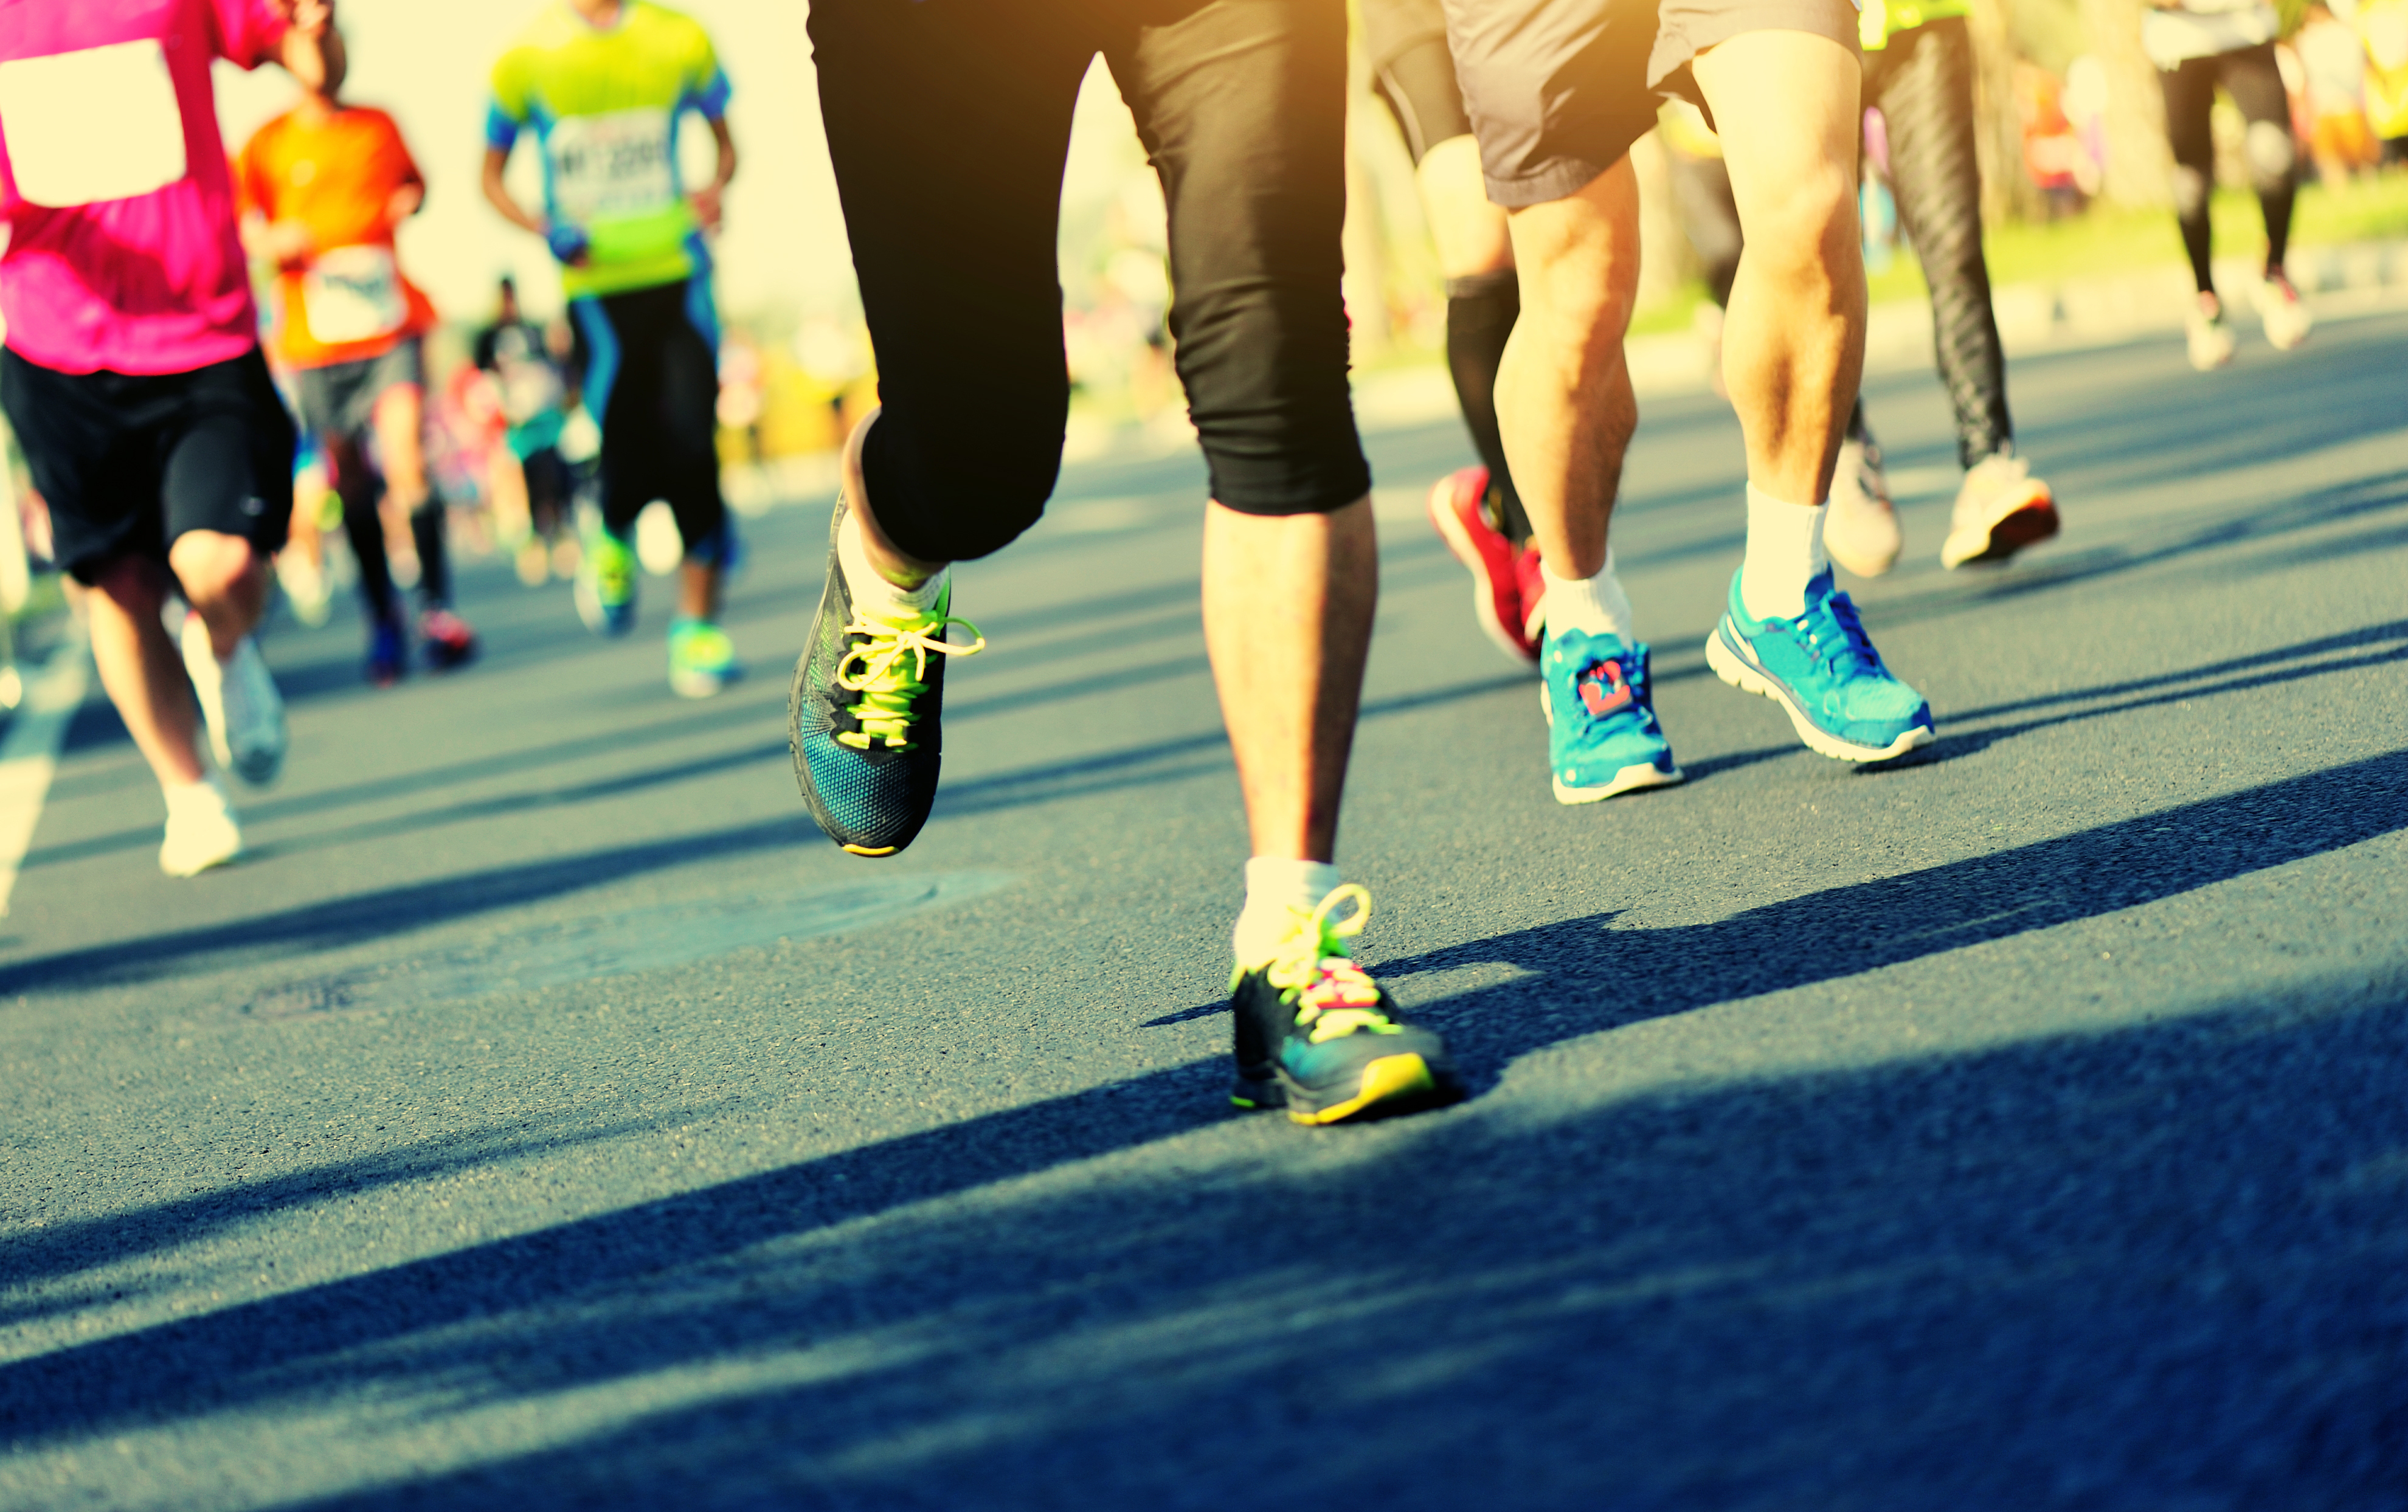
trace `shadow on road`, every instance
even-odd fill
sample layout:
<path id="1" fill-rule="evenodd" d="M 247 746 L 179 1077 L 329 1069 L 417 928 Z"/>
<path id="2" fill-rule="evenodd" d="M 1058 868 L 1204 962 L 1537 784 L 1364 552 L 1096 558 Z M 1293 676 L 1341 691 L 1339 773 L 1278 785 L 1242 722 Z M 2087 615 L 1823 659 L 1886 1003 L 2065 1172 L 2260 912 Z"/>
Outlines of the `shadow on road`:
<path id="1" fill-rule="evenodd" d="M 1280 1506 L 2294 1506 L 2389 1508 L 2408 1459 L 2408 1006 L 2312 989 L 2178 1020 L 1837 1072 L 1672 1086 L 1609 1099 L 1550 1082 L 1513 1101 L 1365 1130 L 1226 1129 L 1191 1142 L 1175 1179 L 1129 1164 L 1058 1168 L 1189 1132 L 1216 1077 L 1189 1067 L 1 1367 L 11 1447 L 21 1454 L 139 1430 L 375 1404 L 371 1440 L 341 1447 L 371 1489 L 294 1506 L 1056 1506 L 1076 1500 L 1226 1506 L 1230 1478 L 1260 1476 L 1246 1503 Z M 446 1434 L 482 1460 L 422 1470 L 432 1421 L 507 1409 L 505 1429 Z M 523 1439 L 526 1409 L 612 1393 L 599 1424 Z M 926 1199 L 994 1186 L 977 1204 L 913 1212 Z"/>

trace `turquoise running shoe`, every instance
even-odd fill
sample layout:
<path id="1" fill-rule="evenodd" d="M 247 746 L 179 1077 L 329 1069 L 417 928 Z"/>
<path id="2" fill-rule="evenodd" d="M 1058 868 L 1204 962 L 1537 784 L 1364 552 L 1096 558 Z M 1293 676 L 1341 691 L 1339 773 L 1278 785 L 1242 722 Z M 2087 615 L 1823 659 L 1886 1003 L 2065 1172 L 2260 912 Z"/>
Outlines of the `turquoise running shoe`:
<path id="1" fill-rule="evenodd" d="M 698 619 L 680 617 L 672 620 L 667 634 L 668 679 L 673 692 L 683 698 L 698 699 L 713 696 L 742 676 L 743 669 L 725 633 L 719 626 Z"/>
<path id="2" fill-rule="evenodd" d="M 1684 780 L 1653 711 L 1649 647 L 1626 648 L 1616 635 L 1550 631 L 1544 635 L 1541 649 L 1541 706 L 1548 720 L 1554 792 L 1558 802 L 1567 805 L 1592 803 L 1632 791 L 1678 783 Z"/>
<path id="3" fill-rule="evenodd" d="M 637 559 L 632 546 L 598 525 L 587 534 L 573 586 L 574 602 L 582 621 L 595 633 L 609 636 L 624 635 L 635 626 L 637 615 Z"/>
<path id="4" fill-rule="evenodd" d="M 849 504 L 840 492 L 831 521 L 827 578 L 810 639 L 796 662 L 789 696 L 790 739 L 798 789 L 814 820 L 844 851 L 867 858 L 896 854 L 916 836 L 933 808 L 941 763 L 941 713 L 945 665 L 951 657 L 977 654 L 986 644 L 974 626 L 950 615 L 950 586 L 934 611 L 899 620 L 878 620 L 856 610 L 841 567 L 836 542 Z M 974 638 L 961 645 L 947 639 L 950 626 L 961 625 Z"/>
<path id="5" fill-rule="evenodd" d="M 1726 613 L 1705 648 L 1708 663 L 1723 681 L 1740 690 L 1771 698 L 1785 709 L 1799 737 L 1812 749 L 1837 760 L 1864 763 L 1892 760 L 1934 740 L 1933 720 L 1928 701 L 1886 668 L 1865 631 L 1849 595 L 1837 590 L 1828 568 L 1807 585 L 1805 612 L 1795 619 L 1754 620 L 1742 600 L 1739 575 L 1733 576 Z"/>

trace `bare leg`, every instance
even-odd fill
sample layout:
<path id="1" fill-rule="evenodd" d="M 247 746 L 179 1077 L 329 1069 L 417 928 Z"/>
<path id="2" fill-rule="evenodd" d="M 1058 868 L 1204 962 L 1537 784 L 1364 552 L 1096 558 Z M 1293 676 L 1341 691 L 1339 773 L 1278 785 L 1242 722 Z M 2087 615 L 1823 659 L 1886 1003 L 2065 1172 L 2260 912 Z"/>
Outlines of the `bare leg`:
<path id="1" fill-rule="evenodd" d="M 1203 558 L 1204 620 L 1208 648 L 1243 792 L 1254 856 L 1330 862 L 1379 587 L 1377 545 L 1369 501 L 1367 497 L 1332 513 L 1273 517 L 1245 515 L 1215 504 L 1208 506 Z"/>
<path id="2" fill-rule="evenodd" d="M 1725 377 L 1745 436 L 1750 483 L 1772 497 L 1805 506 L 1823 504 L 1861 374 L 1867 298 L 1855 195 L 1861 65 L 1849 50 L 1830 39 L 1801 32 L 1770 31 L 1743 34 L 1698 56 L 1693 69 L 1718 127 L 1746 242 L 1728 304 L 1723 348 Z"/>
<path id="3" fill-rule="evenodd" d="M 715 623 L 719 614 L 723 570 L 718 564 L 689 560 L 682 564 L 680 590 L 680 614 L 683 617 Z"/>
<path id="4" fill-rule="evenodd" d="M 169 594 L 169 576 L 151 560 L 126 557 L 108 565 L 87 597 L 92 648 L 101 679 L 128 731 L 163 787 L 184 786 L 203 779 L 204 769 L 197 743 L 197 710 L 179 649 L 162 626 L 161 614 Z"/>
<path id="5" fill-rule="evenodd" d="M 1506 213 L 1488 200 L 1481 174 L 1476 139 L 1468 134 L 1431 146 L 1415 173 L 1442 277 L 1453 278 L 1507 270 L 1514 265 Z"/>
<path id="6" fill-rule="evenodd" d="M 1639 270 L 1639 201 L 1636 177 L 1627 157 L 1571 196 L 1513 211 L 1510 223 L 1524 307 L 1499 369 L 1497 390 L 1503 441 L 1546 568 L 1559 578 L 1588 578 L 1601 571 L 1623 459 L 1637 422 L 1637 408 L 1623 347 L 1636 296 Z"/>

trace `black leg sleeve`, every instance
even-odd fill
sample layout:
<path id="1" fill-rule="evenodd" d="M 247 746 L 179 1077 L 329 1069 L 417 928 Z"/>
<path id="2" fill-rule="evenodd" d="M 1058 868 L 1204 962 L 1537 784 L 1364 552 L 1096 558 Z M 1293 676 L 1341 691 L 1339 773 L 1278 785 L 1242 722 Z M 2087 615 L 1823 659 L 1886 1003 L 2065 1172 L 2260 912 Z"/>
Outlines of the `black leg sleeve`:
<path id="1" fill-rule="evenodd" d="M 2200 293 L 2212 292 L 2210 202 L 2214 180 L 2214 148 L 2211 122 L 2216 71 L 2214 58 L 2197 58 L 2158 73 L 2166 106 L 2169 142 L 2174 163 L 2172 190 L 2177 221 Z"/>
<path id="2" fill-rule="evenodd" d="M 1912 241 L 1931 292 L 1936 363 L 1955 413 L 1960 464 L 1969 467 L 2005 447 L 2013 439 L 2001 350 L 1982 241 L 1981 186 L 1974 129 L 1971 40 L 1964 19 L 1948 17 L 1894 36 L 1882 52 L 1869 59 L 1866 97 L 1882 110 L 1888 131 L 1892 177 L 1902 227 Z"/>
<path id="3" fill-rule="evenodd" d="M 413 541 L 421 564 L 420 594 L 423 603 L 429 608 L 449 606 L 452 596 L 446 534 L 448 511 L 439 497 L 431 495 L 411 513 L 410 521 Z"/>
<path id="4" fill-rule="evenodd" d="M 355 445 L 347 444 L 334 450 L 335 486 L 341 507 L 344 531 L 356 563 L 359 589 L 364 607 L 371 620 L 393 621 L 400 616 L 378 502 L 383 485 Z"/>
<path id="5" fill-rule="evenodd" d="M 2291 128 L 2288 100 L 2272 43 L 2220 57 L 2221 78 L 2245 121 L 2244 152 L 2253 188 L 2260 200 L 2268 243 L 2264 267 L 2270 273 L 2283 269 L 2296 190 L 2297 150 Z"/>
<path id="6" fill-rule="evenodd" d="M 1512 269 L 1449 280 L 1446 341 L 1448 362 L 1463 414 L 1476 449 L 1487 470 L 1502 532 L 1516 544 L 1528 539 L 1532 530 L 1512 483 L 1504 452 L 1495 398 L 1495 384 L 1505 346 L 1519 317 L 1518 274 Z"/>
<path id="7" fill-rule="evenodd" d="M 870 504 L 882 529 L 906 554 L 932 563 L 983 556 L 1010 542 L 1038 519 L 1057 478 L 1068 401 L 1055 229 L 1069 128 L 1081 80 L 1109 25 L 1099 0 L 818 0 L 809 14 L 826 135 L 880 375 L 881 418 L 867 436 L 864 464 Z"/>

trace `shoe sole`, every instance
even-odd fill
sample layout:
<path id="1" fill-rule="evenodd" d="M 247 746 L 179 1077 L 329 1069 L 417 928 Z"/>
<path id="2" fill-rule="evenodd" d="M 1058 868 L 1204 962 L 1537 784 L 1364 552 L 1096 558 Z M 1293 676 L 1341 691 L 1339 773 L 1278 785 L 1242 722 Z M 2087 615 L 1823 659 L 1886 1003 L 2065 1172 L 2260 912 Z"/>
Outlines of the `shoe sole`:
<path id="1" fill-rule="evenodd" d="M 1374 1060 L 1364 1065 L 1354 1096 L 1318 1108 L 1311 1107 L 1302 1091 L 1282 1075 L 1290 1120 L 1301 1125 L 1325 1126 L 1373 1111 L 1398 1112 L 1451 1099 L 1451 1091 L 1430 1069 L 1421 1053 L 1411 1053 Z"/>
<path id="2" fill-rule="evenodd" d="M 170 877 L 180 879 L 191 878 L 208 871 L 228 865 L 239 859 L 243 853 L 242 848 L 238 843 L 235 849 L 186 867 L 172 867 L 163 859 L 160 863 L 163 874 Z"/>
<path id="3" fill-rule="evenodd" d="M 734 678 L 728 676 L 693 671 L 681 671 L 668 674 L 668 684 L 675 695 L 691 700 L 707 699 L 720 694 Z"/>
<path id="4" fill-rule="evenodd" d="M 1585 789 L 1570 787 L 1559 777 L 1552 777 L 1554 793 L 1558 803 L 1567 806 L 1576 806 L 1601 801 L 1626 792 L 1682 783 L 1686 776 L 1677 765 L 1668 774 L 1649 763 L 1637 763 L 1621 769 L 1610 782 L 1600 787 Z M 1552 727 L 1552 701 L 1548 686 L 1542 681 L 1539 690 L 1545 724 Z"/>
<path id="5" fill-rule="evenodd" d="M 1779 683 L 1747 663 L 1726 644 L 1718 627 L 1706 643 L 1706 658 L 1720 680 L 1742 692 L 1771 698 L 1786 712 L 1799 738 L 1809 749 L 1832 759 L 1859 763 L 1877 763 L 1894 759 L 1931 742 L 1936 737 L 1930 725 L 1918 725 L 1899 735 L 1885 749 L 1853 743 L 1821 729 L 1809 720 Z"/>
<path id="6" fill-rule="evenodd" d="M 1518 663 L 1530 664 L 1539 660 L 1498 617 L 1484 561 L 1448 504 L 1441 502 L 1441 490 L 1451 495 L 1452 477 L 1440 480 L 1426 498 L 1426 511 L 1453 555 L 1473 575 L 1473 612 L 1478 624 L 1492 642 Z"/>
<path id="7" fill-rule="evenodd" d="M 2019 502 L 1978 533 L 1952 536 L 1942 545 L 1942 563 L 1949 571 L 1971 564 L 2004 563 L 2025 549 L 2058 535 L 2062 523 L 2053 497 L 2044 492 Z"/>

